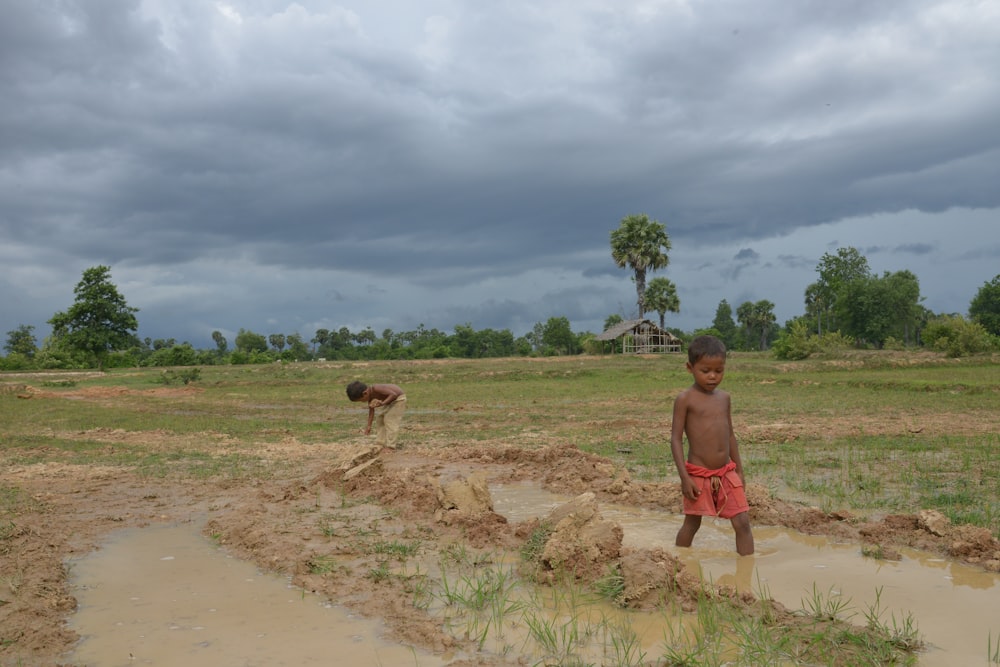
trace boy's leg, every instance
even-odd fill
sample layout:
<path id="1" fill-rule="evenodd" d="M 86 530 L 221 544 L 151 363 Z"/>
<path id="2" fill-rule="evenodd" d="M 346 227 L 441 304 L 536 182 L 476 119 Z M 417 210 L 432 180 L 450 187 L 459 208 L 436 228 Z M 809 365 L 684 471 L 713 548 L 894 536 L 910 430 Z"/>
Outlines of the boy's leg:
<path id="1" fill-rule="evenodd" d="M 693 541 L 694 536 L 700 527 L 702 519 L 701 515 L 696 515 L 686 514 L 682 525 L 677 534 L 675 542 L 676 546 L 686 547 L 690 547 Z"/>
<path id="2" fill-rule="evenodd" d="M 376 440 L 376 445 L 383 446 L 386 444 L 386 435 L 385 416 L 383 411 L 377 411 L 375 418 Z"/>
<path id="3" fill-rule="evenodd" d="M 754 541 L 747 512 L 743 512 L 731 518 L 731 522 L 736 535 L 736 547 L 739 555 L 749 555 L 754 553 Z"/>
<path id="4" fill-rule="evenodd" d="M 398 436 L 401 426 L 406 403 L 402 401 L 397 401 L 390 405 L 383 418 L 386 434 L 386 439 L 384 444 L 390 448 L 396 448 Z"/>

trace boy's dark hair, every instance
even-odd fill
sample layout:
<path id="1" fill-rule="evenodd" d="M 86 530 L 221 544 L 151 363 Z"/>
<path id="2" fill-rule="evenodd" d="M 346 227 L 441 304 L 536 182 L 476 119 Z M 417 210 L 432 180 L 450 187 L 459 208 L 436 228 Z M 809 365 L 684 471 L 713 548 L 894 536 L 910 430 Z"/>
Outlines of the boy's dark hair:
<path id="1" fill-rule="evenodd" d="M 725 345 L 721 340 L 714 336 L 710 335 L 701 335 L 692 340 L 688 347 L 688 353 L 689 363 L 694 363 L 705 357 L 721 357 L 725 358 L 727 353 Z"/>
<path id="2" fill-rule="evenodd" d="M 366 384 L 360 381 L 355 381 L 347 385 L 346 392 L 348 397 L 352 402 L 360 399 L 367 388 Z"/>

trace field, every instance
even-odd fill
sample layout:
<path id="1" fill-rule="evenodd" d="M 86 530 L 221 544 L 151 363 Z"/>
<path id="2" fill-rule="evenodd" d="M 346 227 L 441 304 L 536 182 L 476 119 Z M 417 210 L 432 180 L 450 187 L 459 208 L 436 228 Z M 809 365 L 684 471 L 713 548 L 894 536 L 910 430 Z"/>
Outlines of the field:
<path id="1" fill-rule="evenodd" d="M 62 664 L 77 638 L 64 624 L 77 605 L 67 581 L 67 560 L 91 552 L 118 529 L 196 520 L 228 552 L 290 577 L 296 585 L 385 620 L 392 639 L 449 658 L 448 664 L 596 664 L 536 613 L 528 611 L 514 588 L 537 585 L 586 590 L 629 610 L 663 606 L 741 631 L 746 643 L 719 647 L 713 657 L 696 631 L 655 655 L 640 654 L 620 625 L 602 640 L 615 653 L 598 664 L 722 664 L 734 655 L 750 656 L 750 645 L 779 645 L 780 657 L 742 658 L 744 664 L 876 664 L 912 662 L 919 642 L 908 626 L 840 619 L 835 604 L 818 594 L 811 609 L 789 610 L 765 598 L 699 582 L 669 550 L 622 550 L 607 522 L 555 540 L 553 526 L 539 520 L 512 522 L 495 513 L 483 491 L 496 484 L 531 482 L 565 496 L 593 493 L 577 510 L 606 502 L 680 513 L 680 497 L 668 448 L 672 397 L 691 383 L 680 355 L 350 363 L 202 367 L 193 383 L 183 384 L 183 369 L 0 374 L 0 666 Z M 900 549 L 915 548 L 989 572 L 1000 571 L 1000 358 L 949 359 L 930 353 L 884 351 L 786 363 L 762 354 L 732 354 L 723 386 L 733 397 L 733 418 L 745 464 L 753 527 L 778 526 L 855 542 L 871 557 L 897 559 Z M 367 412 L 346 400 L 343 387 L 353 379 L 401 384 L 409 397 L 401 449 L 378 451 L 360 432 Z M 495 629 L 516 610 L 530 643 L 504 641 Z M 513 557 L 518 566 L 478 581 L 466 573 Z M 982 658 L 998 661 L 999 634 L 983 641 Z M 484 587 L 493 592 L 474 607 L 468 598 Z M 596 550 L 581 547 L 581 535 L 598 535 Z M 418 559 L 433 570 L 407 567 Z"/>

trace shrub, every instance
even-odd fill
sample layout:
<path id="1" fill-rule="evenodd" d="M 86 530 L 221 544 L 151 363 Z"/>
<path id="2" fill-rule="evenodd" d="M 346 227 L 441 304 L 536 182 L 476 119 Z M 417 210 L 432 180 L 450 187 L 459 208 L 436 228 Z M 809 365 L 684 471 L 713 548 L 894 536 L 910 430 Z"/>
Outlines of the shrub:
<path id="1" fill-rule="evenodd" d="M 804 359 L 821 349 L 818 335 L 810 333 L 805 323 L 801 321 L 796 321 L 791 323 L 789 327 L 780 333 L 772 346 L 772 351 L 776 358 L 784 360 L 797 360 Z"/>
<path id="2" fill-rule="evenodd" d="M 6 358 L 0 357 L 0 370 L 15 371 L 20 371 L 30 369 L 34 367 L 34 363 L 32 359 L 21 353 L 14 352 L 9 354 Z"/>
<path id="3" fill-rule="evenodd" d="M 821 335 L 811 333 L 805 322 L 798 320 L 789 324 L 787 328 L 781 332 L 772 346 L 772 351 L 778 359 L 787 360 L 798 360 L 807 358 L 813 354 L 834 352 L 849 349 L 854 346 L 854 340 L 838 331 L 825 333 Z"/>
<path id="4" fill-rule="evenodd" d="M 929 321 L 922 333 L 922 340 L 927 347 L 943 352 L 950 357 L 959 357 L 991 351 L 997 349 L 997 342 L 980 323 L 971 321 L 957 315 L 939 317 Z"/>
<path id="5" fill-rule="evenodd" d="M 848 350 L 855 347 L 856 342 L 852 337 L 844 335 L 839 331 L 825 333 L 819 337 L 820 346 L 822 351 L 827 352 Z"/>
<path id="6" fill-rule="evenodd" d="M 193 382 L 200 380 L 200 368 L 196 367 L 192 367 L 179 370 L 167 369 L 159 377 L 157 381 L 162 384 L 169 385 L 173 385 L 180 384 L 187 385 Z"/>

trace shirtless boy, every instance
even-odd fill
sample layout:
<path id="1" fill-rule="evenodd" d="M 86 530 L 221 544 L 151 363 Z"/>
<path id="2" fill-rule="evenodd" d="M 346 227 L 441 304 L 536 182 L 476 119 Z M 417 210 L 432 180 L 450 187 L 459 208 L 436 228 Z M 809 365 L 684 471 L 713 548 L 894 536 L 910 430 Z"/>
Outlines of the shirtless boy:
<path id="1" fill-rule="evenodd" d="M 702 516 L 717 516 L 730 519 L 735 532 L 737 552 L 742 556 L 754 553 L 754 542 L 748 515 L 749 506 L 744 493 L 744 475 L 737 442 L 732 424 L 730 395 L 718 388 L 724 376 L 726 360 L 726 346 L 714 336 L 699 336 L 689 344 L 687 368 L 694 378 L 694 384 L 679 395 L 674 401 L 671 437 L 671 450 L 680 478 L 685 518 L 675 540 L 676 546 L 689 547 L 701 524 Z M 686 434 L 688 442 L 688 454 L 685 461 L 683 443 Z"/>
<path id="2" fill-rule="evenodd" d="M 354 381 L 347 386 L 346 390 L 348 398 L 353 402 L 366 402 L 369 408 L 367 424 L 364 430 L 364 434 L 369 436 L 374 420 L 376 424 L 376 444 L 393 449 L 397 448 L 397 440 L 406 405 L 406 395 L 398 385 L 384 383 L 368 385 L 359 381 Z"/>

